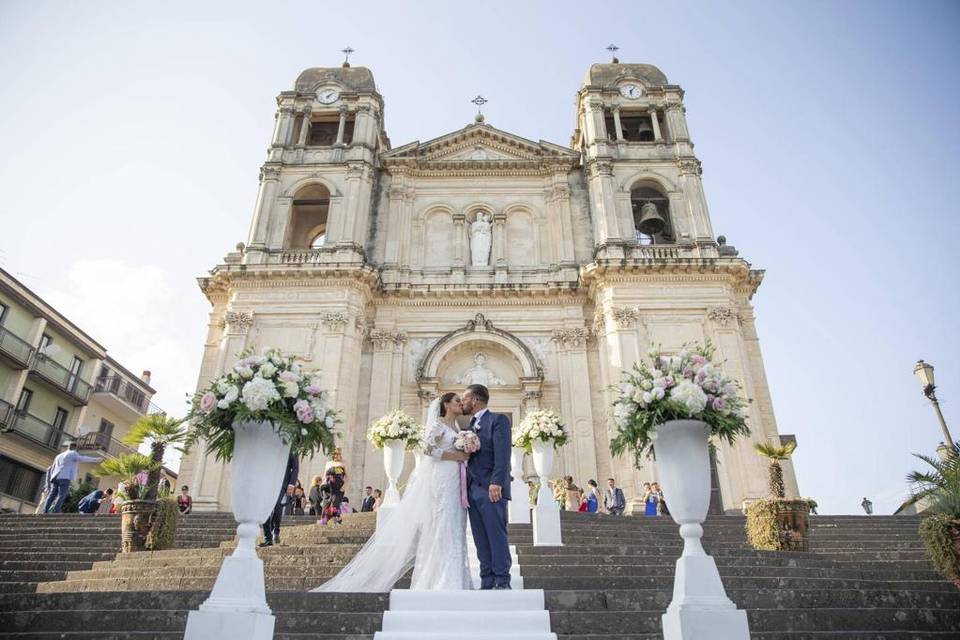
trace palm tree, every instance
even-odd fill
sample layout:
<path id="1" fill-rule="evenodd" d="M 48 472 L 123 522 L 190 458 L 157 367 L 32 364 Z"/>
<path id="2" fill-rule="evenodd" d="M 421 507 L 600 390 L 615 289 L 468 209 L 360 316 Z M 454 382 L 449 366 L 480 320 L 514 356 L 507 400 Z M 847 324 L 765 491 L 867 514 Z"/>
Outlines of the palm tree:
<path id="1" fill-rule="evenodd" d="M 144 471 L 151 473 L 155 470 L 159 470 L 159 465 L 149 456 L 139 453 L 131 453 L 104 460 L 93 472 L 97 477 L 119 477 L 125 488 L 130 499 L 143 499 L 142 489 L 135 492 L 133 488 L 140 485 L 137 481 L 137 476 Z"/>
<path id="2" fill-rule="evenodd" d="M 918 488 L 911 497 L 904 502 L 903 507 L 911 506 L 921 501 L 927 501 L 927 511 L 932 514 L 942 514 L 954 519 L 960 519 L 960 440 L 948 448 L 943 459 L 937 459 L 921 454 L 914 454 L 915 457 L 925 462 L 932 470 L 924 472 L 914 471 L 907 476 L 907 481 Z"/>
<path id="3" fill-rule="evenodd" d="M 769 486 L 772 497 L 781 499 L 785 497 L 785 491 L 783 479 L 783 473 L 779 462 L 789 459 L 797 445 L 796 441 L 791 441 L 779 446 L 775 446 L 769 443 L 754 443 L 754 449 L 758 454 L 767 458 L 770 460 L 769 471 Z"/>
<path id="4" fill-rule="evenodd" d="M 157 495 L 163 458 L 168 446 L 182 453 L 186 451 L 189 432 L 183 418 L 173 418 L 161 413 L 157 413 L 144 416 L 134 424 L 123 438 L 123 442 L 129 445 L 138 446 L 145 442 L 149 442 L 151 450 L 151 458 L 155 465 L 149 472 L 145 499 L 150 500 L 156 499 Z"/>

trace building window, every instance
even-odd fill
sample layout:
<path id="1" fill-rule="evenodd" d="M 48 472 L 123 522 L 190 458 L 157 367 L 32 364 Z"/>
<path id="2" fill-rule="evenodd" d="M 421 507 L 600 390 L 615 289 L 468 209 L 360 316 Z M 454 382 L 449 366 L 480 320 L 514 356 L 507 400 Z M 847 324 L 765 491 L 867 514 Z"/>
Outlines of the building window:
<path id="1" fill-rule="evenodd" d="M 635 115 L 637 116 L 625 115 L 621 115 L 621 125 L 625 141 L 640 142 L 651 142 L 655 141 L 654 131 L 651 118 L 648 116 Z"/>
<path id="2" fill-rule="evenodd" d="M 330 195 L 329 191 L 321 184 L 310 184 L 302 188 L 295 194 L 292 204 L 285 245 L 289 249 L 299 249 L 318 248 L 324 245 L 326 241 L 327 219 L 329 209 Z"/>
<path id="3" fill-rule="evenodd" d="M 675 242 L 669 209 L 669 200 L 660 190 L 651 186 L 636 186 L 631 191 L 631 206 L 633 211 L 636 239 L 639 244 L 667 244 Z"/>
<path id="4" fill-rule="evenodd" d="M 44 354 L 46 348 L 53 344 L 53 338 L 47 334 L 42 334 L 41 338 L 38 351 L 42 354 Z"/>
<path id="5" fill-rule="evenodd" d="M 339 124 L 339 118 L 328 120 L 311 121 L 309 128 L 307 139 L 307 146 L 331 146 L 336 143 Z M 345 122 L 343 137 L 343 144 L 349 145 L 352 141 L 354 125 L 353 117 L 348 116 Z"/>
<path id="6" fill-rule="evenodd" d="M 115 425 L 111 422 L 105 419 L 101 419 L 99 428 L 99 432 L 107 435 L 107 437 L 112 437 L 112 433 Z"/>
<path id="7" fill-rule="evenodd" d="M 0 327 L 4 324 L 9 308 L 6 304 L 0 303 Z"/>
<path id="8" fill-rule="evenodd" d="M 54 430 L 56 432 L 61 432 L 64 430 L 69 413 L 68 410 L 61 407 L 57 407 L 56 413 L 53 424 Z"/>
<path id="9" fill-rule="evenodd" d="M 33 392 L 29 389 L 23 388 L 17 403 L 16 408 L 17 413 L 23 414 L 28 412 L 32 401 Z"/>
<path id="10" fill-rule="evenodd" d="M 68 382 L 68 388 L 73 392 L 82 372 L 84 362 L 78 356 L 74 356 L 70 369 L 70 376 Z"/>
<path id="11" fill-rule="evenodd" d="M 36 503 L 40 492 L 43 476 L 43 472 L 20 463 L 4 456 L 0 456 L 0 492 L 15 498 L 29 502 Z"/>

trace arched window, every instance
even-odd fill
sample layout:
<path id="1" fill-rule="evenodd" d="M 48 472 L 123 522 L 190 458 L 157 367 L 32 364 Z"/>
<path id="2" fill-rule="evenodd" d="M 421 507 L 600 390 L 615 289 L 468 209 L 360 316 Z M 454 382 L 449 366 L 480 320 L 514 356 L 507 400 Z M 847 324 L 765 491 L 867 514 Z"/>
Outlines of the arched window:
<path id="1" fill-rule="evenodd" d="M 285 247 L 291 249 L 305 249 L 322 247 L 326 241 L 327 224 L 330 196 L 329 191 L 321 184 L 311 184 L 300 189 L 295 195 L 292 203 L 290 220 L 286 236 Z"/>
<path id="2" fill-rule="evenodd" d="M 631 201 L 636 239 L 639 244 L 668 244 L 674 242 L 674 235 L 670 215 L 668 198 L 657 188 L 646 185 L 635 186 L 631 191 Z"/>

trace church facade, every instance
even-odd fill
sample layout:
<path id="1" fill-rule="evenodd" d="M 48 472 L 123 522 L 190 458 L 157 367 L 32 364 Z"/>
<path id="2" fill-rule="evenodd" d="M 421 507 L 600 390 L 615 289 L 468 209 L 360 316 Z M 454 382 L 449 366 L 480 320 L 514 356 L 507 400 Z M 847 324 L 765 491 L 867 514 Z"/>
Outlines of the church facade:
<path id="1" fill-rule="evenodd" d="M 766 463 L 752 451 L 753 441 L 780 443 L 750 302 L 764 275 L 715 237 L 684 113 L 683 91 L 653 65 L 612 63 L 591 65 L 576 98 L 575 130 L 569 146 L 530 140 L 488 125 L 480 115 L 470 126 L 432 140 L 392 147 L 383 126 L 383 102 L 370 71 L 362 67 L 314 68 L 301 72 L 292 90 L 280 93 L 272 142 L 264 165 L 248 239 L 198 282 L 212 306 L 198 385 L 203 385 L 229 366 L 244 347 L 279 347 L 317 370 L 345 418 L 338 440 L 348 472 L 347 494 L 357 502 L 364 486 L 386 487 L 382 456 L 365 438 L 367 424 L 396 407 L 421 418 L 433 396 L 479 381 L 491 387 L 491 409 L 508 414 L 514 423 L 533 408 L 553 408 L 562 415 L 573 437 L 558 453 L 556 475 L 572 475 L 578 484 L 615 477 L 629 499 L 657 475 L 653 460 L 636 469 L 630 457 L 610 457 L 612 384 L 654 344 L 675 352 L 686 342 L 712 340 L 727 372 L 740 381 L 752 403 L 748 416 L 753 435 L 732 446 L 718 444 L 715 483 L 726 511 L 767 494 Z M 198 510 L 229 508 L 229 467 L 196 450 L 181 462 L 181 481 L 190 486 Z M 304 485 L 324 468 L 325 457 L 300 462 Z M 798 495 L 791 464 L 784 466 L 788 495 Z"/>

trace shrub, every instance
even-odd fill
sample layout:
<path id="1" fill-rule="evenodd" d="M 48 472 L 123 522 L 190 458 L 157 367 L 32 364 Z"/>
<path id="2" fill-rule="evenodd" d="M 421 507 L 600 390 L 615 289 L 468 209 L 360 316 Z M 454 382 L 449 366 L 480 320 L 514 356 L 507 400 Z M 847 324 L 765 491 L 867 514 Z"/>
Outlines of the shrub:
<path id="1" fill-rule="evenodd" d="M 179 513 L 175 498 L 165 497 L 157 501 L 151 528 L 146 539 L 146 548 L 150 550 L 159 550 L 172 548 L 174 544 Z"/>
<path id="2" fill-rule="evenodd" d="M 77 485 L 72 486 L 60 510 L 64 513 L 77 513 L 79 502 L 88 494 L 97 489 L 97 485 L 88 480 L 84 480 Z"/>
<path id="3" fill-rule="evenodd" d="M 746 527 L 748 539 L 754 549 L 774 551 L 780 549 L 778 506 L 776 501 L 771 499 L 757 501 L 748 507 L 746 517 Z"/>

